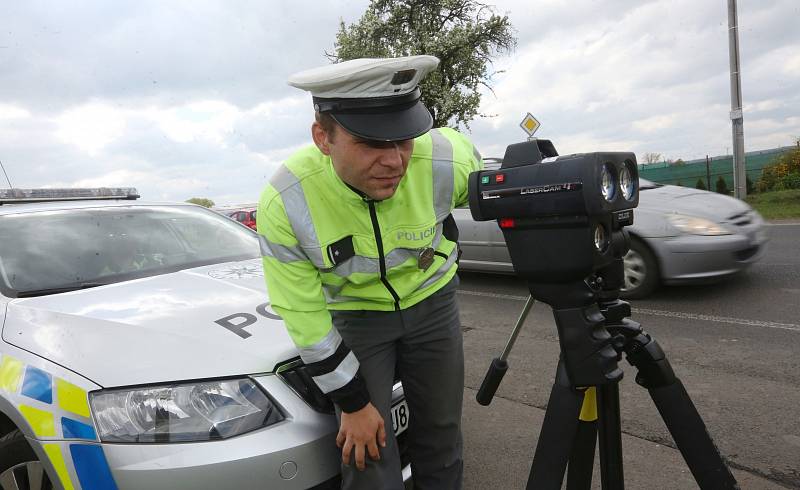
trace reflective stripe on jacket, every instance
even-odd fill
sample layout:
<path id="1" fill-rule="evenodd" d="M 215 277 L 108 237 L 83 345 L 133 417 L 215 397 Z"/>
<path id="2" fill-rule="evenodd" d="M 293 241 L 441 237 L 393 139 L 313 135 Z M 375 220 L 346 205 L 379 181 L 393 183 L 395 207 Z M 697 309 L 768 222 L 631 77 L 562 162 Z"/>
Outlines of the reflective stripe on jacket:
<path id="1" fill-rule="evenodd" d="M 346 185 L 337 175 L 329 158 L 312 145 L 295 153 L 275 173 L 261 196 L 257 219 L 266 280 L 272 306 L 283 318 L 288 330 L 317 384 L 347 411 L 348 399 L 355 389 L 347 385 L 356 377 L 358 362 L 332 326 L 329 309 L 390 311 L 407 308 L 425 299 L 447 283 L 456 272 L 457 245 L 444 236 L 442 223 L 455 207 L 467 203 L 468 174 L 482 167 L 480 156 L 466 137 L 448 127 L 433 130 L 415 139 L 413 152 L 405 175 L 392 198 L 377 202 L 364 198 Z M 420 268 L 420 252 L 427 248 L 435 249 L 433 261 L 428 268 Z M 337 254 L 352 255 L 344 261 Z"/>

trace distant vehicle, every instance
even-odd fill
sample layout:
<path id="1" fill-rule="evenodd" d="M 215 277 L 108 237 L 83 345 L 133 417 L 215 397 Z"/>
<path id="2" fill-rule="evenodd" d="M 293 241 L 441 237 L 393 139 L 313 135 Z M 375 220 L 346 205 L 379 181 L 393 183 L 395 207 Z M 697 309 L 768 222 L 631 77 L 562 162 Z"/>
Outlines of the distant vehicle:
<path id="1" fill-rule="evenodd" d="M 334 444 L 338 428 L 333 405 L 312 380 L 280 317 L 271 309 L 264 280 L 257 234 L 216 213 L 192 204 L 137 203 L 135 189 L 0 191 L 0 489 L 67 489 L 79 490 L 128 488 L 179 489 L 312 488 L 322 490 L 340 488 L 341 453 Z M 392 395 L 392 425 L 405 462 L 409 414 L 401 383 L 395 382 Z M 410 479 L 410 466 L 404 465 L 403 478 Z"/>
<path id="2" fill-rule="evenodd" d="M 227 211 L 227 215 L 231 218 L 256 231 L 256 218 L 257 210 L 255 209 L 249 208 L 233 211 Z"/>
<path id="3" fill-rule="evenodd" d="M 627 227 L 631 237 L 631 249 L 625 257 L 625 285 L 621 295 L 626 298 L 641 298 L 650 294 L 661 284 L 679 284 L 718 279 L 729 276 L 747 268 L 763 256 L 767 239 L 763 229 L 763 218 L 743 201 L 713 192 L 656 183 L 640 178 L 640 202 L 634 213 L 634 225 Z M 460 270 L 506 273 L 514 272 L 501 230 L 495 221 L 477 222 L 472 219 L 469 208 L 455 209 L 453 214 L 460 231 L 459 241 L 462 251 L 459 266 Z M 487 168 L 498 168 L 502 159 L 484 159 Z"/>

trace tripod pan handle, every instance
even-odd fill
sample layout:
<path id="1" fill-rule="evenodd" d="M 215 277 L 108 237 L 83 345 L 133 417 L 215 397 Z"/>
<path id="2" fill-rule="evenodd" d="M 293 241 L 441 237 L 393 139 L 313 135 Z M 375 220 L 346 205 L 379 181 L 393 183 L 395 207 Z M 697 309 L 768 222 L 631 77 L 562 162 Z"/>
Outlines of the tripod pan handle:
<path id="1" fill-rule="evenodd" d="M 476 396 L 477 403 L 487 407 L 491 402 L 499 385 L 508 369 L 508 363 L 506 360 L 498 358 L 494 358 Z"/>

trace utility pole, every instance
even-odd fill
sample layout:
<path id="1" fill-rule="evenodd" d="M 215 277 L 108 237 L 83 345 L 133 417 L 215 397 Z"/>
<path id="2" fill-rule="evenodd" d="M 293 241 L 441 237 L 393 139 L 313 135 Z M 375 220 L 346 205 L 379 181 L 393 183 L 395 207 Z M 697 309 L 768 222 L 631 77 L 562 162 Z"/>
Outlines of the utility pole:
<path id="1" fill-rule="evenodd" d="M 729 48 L 731 95 L 731 109 L 730 116 L 732 124 L 733 154 L 734 194 L 736 198 L 743 200 L 746 196 L 746 176 L 744 146 L 744 137 L 742 103 L 738 25 L 737 5 L 736 0 L 728 0 Z"/>

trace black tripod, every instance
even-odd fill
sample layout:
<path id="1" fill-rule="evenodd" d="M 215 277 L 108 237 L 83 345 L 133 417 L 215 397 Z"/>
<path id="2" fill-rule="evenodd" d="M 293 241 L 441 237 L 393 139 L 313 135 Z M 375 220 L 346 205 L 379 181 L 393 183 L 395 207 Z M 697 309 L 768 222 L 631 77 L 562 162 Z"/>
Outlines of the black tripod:
<path id="1" fill-rule="evenodd" d="M 613 263 L 599 270 L 590 280 L 564 284 L 544 283 L 529 283 L 531 297 L 546 303 L 552 307 L 559 334 L 561 354 L 527 485 L 528 490 L 560 490 L 568 466 L 567 490 L 590 489 L 595 447 L 599 435 L 599 448 L 602 489 L 623 490 L 624 483 L 618 383 L 624 375 L 617 364 L 624 353 L 628 362 L 638 369 L 636 382 L 646 388 L 701 489 L 739 489 L 738 485 L 722 458 L 683 385 L 675 375 L 664 353 L 656 341 L 642 330 L 641 325 L 629 319 L 631 312 L 629 304 L 618 298 L 623 279 L 623 259 L 617 258 Z M 494 360 L 478 394 L 478 402 L 487 406 L 506 369 L 507 346 L 502 358 Z M 596 387 L 598 424 L 580 422 L 579 415 L 587 393 L 586 387 Z M 532 302 L 530 299 L 511 339 L 515 336 Z"/>

